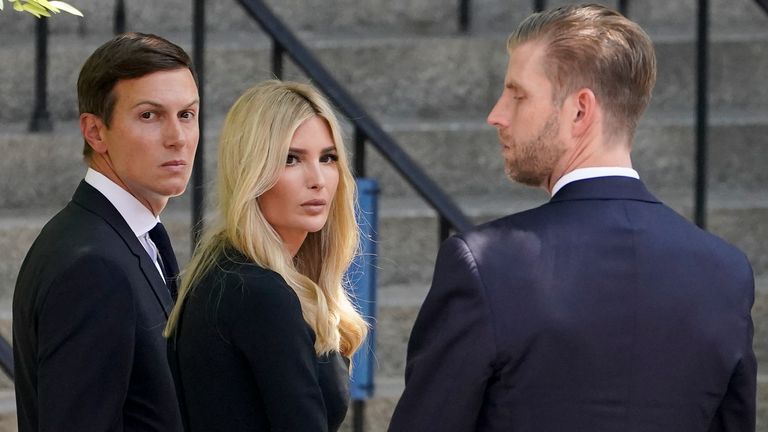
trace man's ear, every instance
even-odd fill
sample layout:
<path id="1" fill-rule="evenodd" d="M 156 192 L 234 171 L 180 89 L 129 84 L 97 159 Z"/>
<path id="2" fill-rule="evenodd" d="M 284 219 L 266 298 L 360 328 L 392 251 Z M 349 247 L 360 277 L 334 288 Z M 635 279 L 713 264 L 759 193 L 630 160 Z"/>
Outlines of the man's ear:
<path id="1" fill-rule="evenodd" d="M 103 133 L 106 128 L 106 126 L 100 117 L 94 114 L 88 113 L 84 113 L 80 115 L 80 126 L 81 132 L 85 140 L 91 147 L 95 153 L 105 154 L 107 150 L 107 145 L 103 138 Z"/>
<path id="2" fill-rule="evenodd" d="M 573 94 L 571 102 L 573 108 L 571 121 L 572 123 L 572 132 L 574 136 L 581 136 L 591 129 L 596 119 L 597 111 L 598 107 L 595 95 L 591 89 L 584 88 Z"/>

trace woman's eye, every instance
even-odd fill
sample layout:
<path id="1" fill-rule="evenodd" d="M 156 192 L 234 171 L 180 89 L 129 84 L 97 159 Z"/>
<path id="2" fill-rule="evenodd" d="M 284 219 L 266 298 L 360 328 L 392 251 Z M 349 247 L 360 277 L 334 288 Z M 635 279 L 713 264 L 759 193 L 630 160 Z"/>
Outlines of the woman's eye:
<path id="1" fill-rule="evenodd" d="M 286 165 L 290 165 L 289 166 L 297 164 L 299 160 L 297 156 L 289 154 L 287 157 L 286 161 Z"/>
<path id="2" fill-rule="evenodd" d="M 328 155 L 323 155 L 320 160 L 321 163 L 333 163 L 338 161 L 338 155 L 334 154 L 326 154 Z"/>

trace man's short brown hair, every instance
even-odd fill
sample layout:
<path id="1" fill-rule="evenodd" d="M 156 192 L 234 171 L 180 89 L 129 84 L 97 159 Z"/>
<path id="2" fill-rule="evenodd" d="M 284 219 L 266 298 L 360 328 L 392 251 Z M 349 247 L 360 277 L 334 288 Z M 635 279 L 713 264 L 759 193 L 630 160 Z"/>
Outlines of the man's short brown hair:
<path id="1" fill-rule="evenodd" d="M 199 84 L 190 58 L 182 48 L 161 37 L 152 34 L 132 33 L 120 34 L 102 45 L 87 59 L 80 72 L 77 85 L 79 114 L 88 113 L 99 116 L 108 128 L 116 101 L 113 89 L 119 80 L 138 78 L 154 72 L 186 68 L 191 72 L 196 84 Z M 93 150 L 86 141 L 82 152 L 86 160 L 90 159 Z"/>
<path id="2" fill-rule="evenodd" d="M 510 53 L 516 46 L 529 41 L 543 42 L 546 46 L 544 70 L 554 89 L 554 98 L 560 105 L 566 96 L 583 88 L 592 89 L 608 120 L 607 132 L 633 135 L 640 117 L 648 106 L 656 79 L 656 61 L 654 47 L 649 37 L 640 26 L 614 11 L 595 3 L 562 7 L 534 14 L 525 19 L 508 39 L 507 48 Z"/>

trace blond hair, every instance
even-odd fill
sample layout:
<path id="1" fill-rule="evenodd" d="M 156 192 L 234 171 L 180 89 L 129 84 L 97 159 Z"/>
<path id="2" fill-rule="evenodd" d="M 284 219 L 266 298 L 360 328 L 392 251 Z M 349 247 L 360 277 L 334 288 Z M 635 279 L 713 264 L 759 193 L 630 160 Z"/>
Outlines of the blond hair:
<path id="1" fill-rule="evenodd" d="M 352 304 L 344 289 L 344 275 L 357 250 L 359 236 L 355 216 L 355 183 L 350 170 L 338 122 L 329 104 L 317 90 L 307 84 L 269 80 L 248 89 L 233 105 L 226 117 L 219 143 L 218 170 L 218 213 L 216 219 L 205 232 L 183 276 L 176 304 L 169 318 L 164 334 L 168 338 L 177 326 L 184 302 L 190 291 L 231 247 L 261 266 L 279 273 L 298 296 L 304 319 L 316 333 L 315 350 L 319 356 L 335 350 L 350 358 L 362 342 L 367 332 L 367 325 Z M 328 123 L 338 156 L 339 182 L 326 224 L 319 232 L 309 233 L 295 257 L 291 257 L 278 234 L 266 220 L 257 198 L 274 186 L 285 166 L 291 140 L 297 128 L 312 116 L 319 116 Z"/>
<path id="2" fill-rule="evenodd" d="M 567 95 L 584 88 L 592 89 L 609 121 L 608 132 L 633 135 L 640 117 L 648 106 L 656 79 L 656 59 L 653 45 L 649 37 L 640 26 L 616 12 L 601 5 L 587 4 L 562 7 L 534 14 L 525 19 L 507 41 L 507 50 L 511 53 L 516 46 L 529 41 L 539 41 L 546 44 L 545 73 L 553 85 L 555 102 L 560 106 Z"/>

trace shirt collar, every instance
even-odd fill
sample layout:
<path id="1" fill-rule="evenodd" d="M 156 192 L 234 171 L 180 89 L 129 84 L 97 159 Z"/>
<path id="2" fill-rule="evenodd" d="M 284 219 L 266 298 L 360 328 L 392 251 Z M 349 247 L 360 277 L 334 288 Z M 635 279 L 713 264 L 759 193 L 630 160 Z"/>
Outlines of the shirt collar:
<path id="1" fill-rule="evenodd" d="M 630 177 L 632 178 L 639 179 L 639 175 L 635 169 L 623 167 L 589 167 L 576 169 L 562 176 L 555 184 L 551 192 L 551 196 L 553 196 L 563 187 L 572 182 L 592 178 L 614 176 Z"/>
<path id="2" fill-rule="evenodd" d="M 112 204 L 128 224 L 131 229 L 137 237 L 143 236 L 157 224 L 161 221 L 155 216 L 131 194 L 108 178 L 99 172 L 89 167 L 85 177 L 85 182 L 91 185 L 106 197 L 108 201 Z"/>

